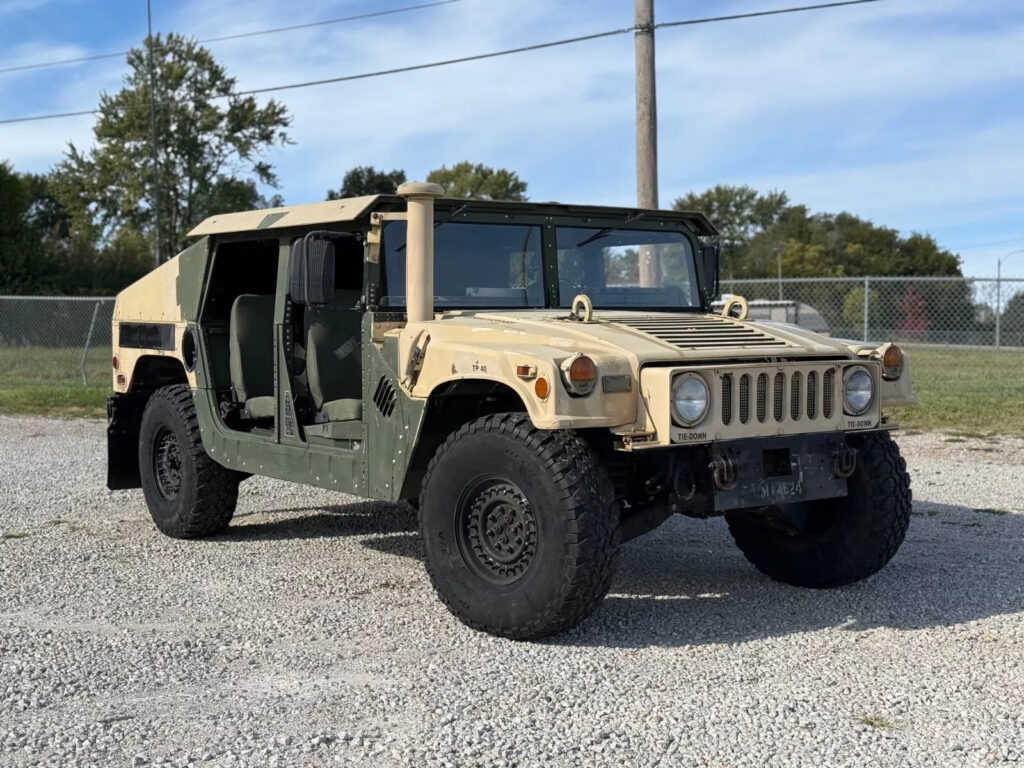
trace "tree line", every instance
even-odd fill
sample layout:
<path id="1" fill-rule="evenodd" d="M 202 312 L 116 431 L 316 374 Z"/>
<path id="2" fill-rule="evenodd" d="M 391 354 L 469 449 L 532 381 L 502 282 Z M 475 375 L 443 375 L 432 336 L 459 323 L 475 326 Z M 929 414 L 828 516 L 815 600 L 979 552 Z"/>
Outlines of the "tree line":
<path id="1" fill-rule="evenodd" d="M 288 131 L 292 119 L 283 103 L 237 94 L 236 81 L 209 51 L 193 40 L 174 34 L 154 36 L 129 52 L 121 88 L 114 94 L 101 93 L 91 148 L 68 145 L 62 159 L 46 174 L 20 173 L 0 158 L 0 294 L 112 294 L 186 246 L 188 230 L 204 219 L 218 213 L 283 205 L 282 196 L 259 191 L 277 189 L 278 179 L 264 155 L 270 147 L 292 143 Z M 674 209 L 705 212 L 721 232 L 723 279 L 775 277 L 780 269 L 785 277 L 881 275 L 961 276 L 959 258 L 924 234 L 904 235 L 849 213 L 814 213 L 779 191 L 761 192 L 746 186 L 720 185 L 675 199 Z M 527 183 L 513 171 L 465 161 L 432 170 L 425 179 L 440 184 L 450 196 L 483 199 L 527 200 Z M 406 179 L 405 171 L 356 166 L 345 173 L 338 188 L 326 191 L 326 199 L 393 193 Z M 971 316 L 973 298 L 952 288 L 917 298 L 926 304 L 959 304 Z M 148 61 L 151 46 L 155 69 L 156 133 L 159 149 L 154 167 Z M 858 299 L 855 286 L 838 303 L 852 319 Z M 878 312 L 885 312 L 885 300 L 916 308 L 920 302 L 906 297 L 878 298 Z M 1024 320 L 1024 298 L 1011 307 Z M 161 182 L 157 201 L 154 168 Z"/>

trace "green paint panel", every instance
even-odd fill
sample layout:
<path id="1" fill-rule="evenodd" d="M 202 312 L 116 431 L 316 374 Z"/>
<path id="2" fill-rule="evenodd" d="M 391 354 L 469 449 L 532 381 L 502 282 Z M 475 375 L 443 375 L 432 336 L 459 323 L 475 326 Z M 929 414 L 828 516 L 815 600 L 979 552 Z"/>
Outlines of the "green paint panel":
<path id="1" fill-rule="evenodd" d="M 202 292 L 209 259 L 210 243 L 208 237 L 203 237 L 179 255 L 179 272 L 176 283 L 177 298 L 182 312 L 183 319 L 190 322 L 198 319 Z"/>

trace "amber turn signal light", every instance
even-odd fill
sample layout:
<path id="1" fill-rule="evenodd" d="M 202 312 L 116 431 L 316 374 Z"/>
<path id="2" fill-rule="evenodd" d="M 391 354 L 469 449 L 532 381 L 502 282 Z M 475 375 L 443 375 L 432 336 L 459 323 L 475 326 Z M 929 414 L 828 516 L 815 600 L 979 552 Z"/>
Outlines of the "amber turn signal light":
<path id="1" fill-rule="evenodd" d="M 904 356 L 901 350 L 895 345 L 889 345 L 885 349 L 882 355 L 883 378 L 887 380 L 894 380 L 899 379 L 902 373 L 904 364 Z"/>
<path id="2" fill-rule="evenodd" d="M 542 400 L 546 399 L 549 394 L 549 385 L 547 379 L 542 376 L 535 381 L 535 393 L 538 398 Z"/>

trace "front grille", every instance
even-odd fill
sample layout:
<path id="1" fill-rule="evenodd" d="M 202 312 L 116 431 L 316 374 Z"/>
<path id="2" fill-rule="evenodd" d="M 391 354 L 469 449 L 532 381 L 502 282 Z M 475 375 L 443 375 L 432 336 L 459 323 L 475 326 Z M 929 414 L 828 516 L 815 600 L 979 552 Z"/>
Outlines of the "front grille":
<path id="1" fill-rule="evenodd" d="M 699 315 L 688 316 L 679 314 L 625 315 L 610 314 L 602 316 L 602 320 L 638 330 L 683 349 L 691 349 L 715 347 L 766 347 L 783 348 L 789 346 L 786 342 L 740 321 L 719 316 Z"/>
<path id="2" fill-rule="evenodd" d="M 819 365 L 815 371 L 793 370 L 795 364 L 784 371 L 722 372 L 718 373 L 722 425 L 729 426 L 736 421 L 746 425 L 754 419 L 763 424 L 771 418 L 778 424 L 807 424 L 817 420 L 820 413 L 822 419 L 831 419 L 833 414 L 835 369 Z"/>

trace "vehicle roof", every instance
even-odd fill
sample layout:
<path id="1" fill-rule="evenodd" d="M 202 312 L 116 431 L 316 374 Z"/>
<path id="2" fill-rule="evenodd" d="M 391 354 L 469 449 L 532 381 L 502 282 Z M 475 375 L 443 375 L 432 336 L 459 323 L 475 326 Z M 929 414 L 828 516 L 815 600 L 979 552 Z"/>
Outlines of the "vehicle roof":
<path id="1" fill-rule="evenodd" d="M 404 207 L 404 199 L 396 195 L 373 195 L 314 203 L 215 215 L 206 219 L 189 232 L 189 236 L 198 236 L 338 223 L 354 221 L 376 210 L 393 210 Z M 469 203 L 469 211 L 507 212 L 513 210 L 517 212 L 586 217 L 629 217 L 640 209 L 622 207 L 566 204 L 555 202 L 534 202 L 471 200 L 456 198 L 442 198 L 437 201 L 438 206 L 457 206 Z M 698 236 L 718 235 L 718 231 L 703 213 L 657 210 L 656 219 L 685 223 Z"/>

